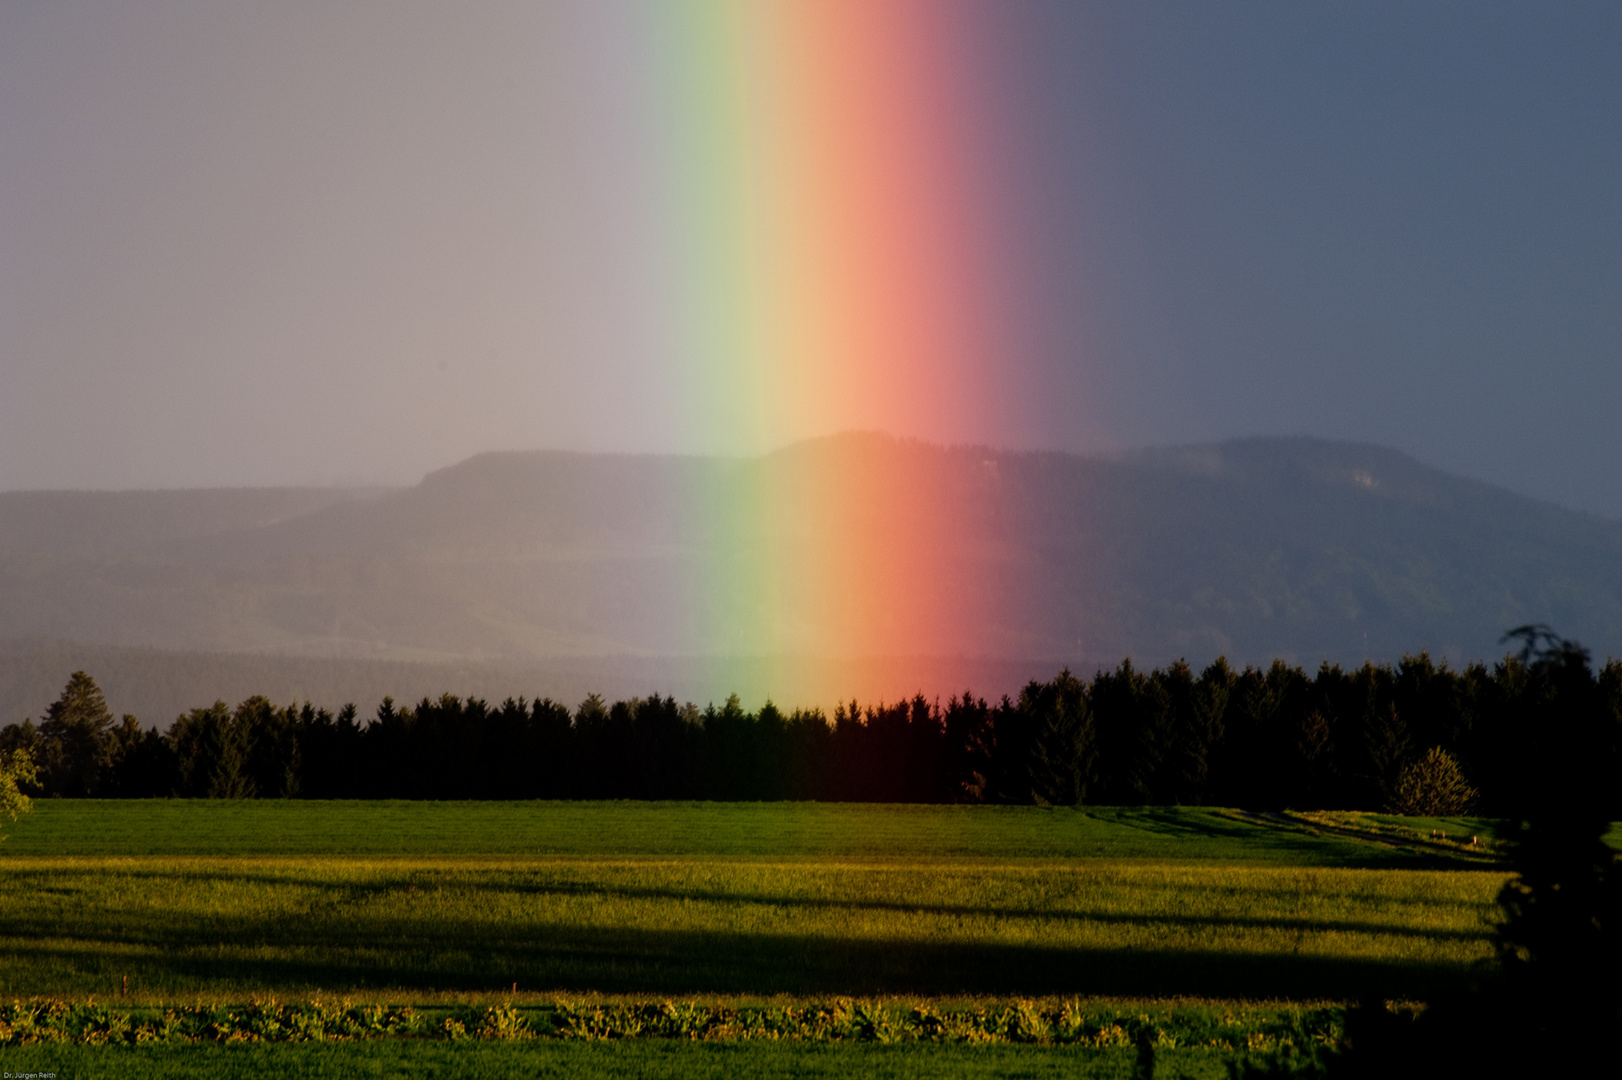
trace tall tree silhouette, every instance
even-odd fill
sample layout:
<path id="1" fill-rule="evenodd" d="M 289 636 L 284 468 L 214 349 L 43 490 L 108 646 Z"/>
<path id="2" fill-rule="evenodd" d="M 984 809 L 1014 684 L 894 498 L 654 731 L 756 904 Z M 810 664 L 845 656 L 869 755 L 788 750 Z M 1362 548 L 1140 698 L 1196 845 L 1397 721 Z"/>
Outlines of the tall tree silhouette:
<path id="1" fill-rule="evenodd" d="M 92 678 L 83 671 L 74 671 L 56 702 L 51 704 L 39 728 L 43 749 L 43 782 L 50 793 L 73 797 L 97 794 L 103 770 L 111 763 L 111 727 L 113 719 L 101 690 Z"/>

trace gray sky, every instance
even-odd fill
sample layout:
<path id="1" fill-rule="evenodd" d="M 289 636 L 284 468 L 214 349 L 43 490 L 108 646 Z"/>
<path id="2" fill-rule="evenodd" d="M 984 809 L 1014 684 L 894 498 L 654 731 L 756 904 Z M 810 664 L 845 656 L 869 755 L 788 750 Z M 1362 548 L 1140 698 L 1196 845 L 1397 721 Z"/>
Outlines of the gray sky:
<path id="1" fill-rule="evenodd" d="M 0 489 L 409 481 L 484 449 L 531 447 L 703 451 L 727 449 L 724 415 L 673 422 L 669 352 L 639 284 L 654 229 L 642 191 L 649 181 L 650 4 L 232 4 L 121 2 L 0 4 Z M 998 211 L 1005 317 L 1002 400 L 978 429 L 917 434 L 1086 451 L 1276 432 L 1384 442 L 1445 468 L 1618 518 L 1622 507 L 1622 5 L 1600 4 L 1041 4 L 962 4 L 980 55 L 963 125 L 987 132 L 976 171 Z"/>

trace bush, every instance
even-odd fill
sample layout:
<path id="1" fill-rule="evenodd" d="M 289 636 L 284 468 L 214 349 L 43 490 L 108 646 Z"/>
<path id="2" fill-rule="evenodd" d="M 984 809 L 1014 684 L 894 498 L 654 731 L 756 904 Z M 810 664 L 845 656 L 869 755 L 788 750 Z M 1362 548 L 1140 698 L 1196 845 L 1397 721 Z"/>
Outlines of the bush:
<path id="1" fill-rule="evenodd" d="M 1423 758 L 1404 767 L 1386 809 L 1397 814 L 1417 816 L 1456 816 L 1468 812 L 1477 800 L 1478 792 L 1468 784 L 1455 759 L 1439 746 L 1431 749 Z"/>

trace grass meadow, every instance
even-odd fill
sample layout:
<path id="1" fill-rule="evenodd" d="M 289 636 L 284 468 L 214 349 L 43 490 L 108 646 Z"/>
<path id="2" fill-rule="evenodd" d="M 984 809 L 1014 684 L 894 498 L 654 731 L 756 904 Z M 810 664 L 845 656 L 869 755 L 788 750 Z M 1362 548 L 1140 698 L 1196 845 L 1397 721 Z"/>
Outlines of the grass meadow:
<path id="1" fill-rule="evenodd" d="M 973 806 L 832 803 L 384 801 L 325 802 L 296 800 L 49 800 L 35 802 L 35 812 L 5 826 L 0 857 L 45 856 L 489 856 L 905 859 L 1070 860 L 1102 858 L 1315 866 L 1412 867 L 1425 851 L 1335 835 L 1316 835 L 1228 811 L 1204 808 Z M 1450 818 L 1440 824 L 1457 834 L 1489 834 L 1490 822 Z"/>
<path id="2" fill-rule="evenodd" d="M 1463 980 L 1490 955 L 1495 896 L 1505 879 L 1482 822 L 1255 816 L 1203 809 L 1062 809 L 804 804 L 151 802 L 44 801 L 7 831 L 0 853 L 0 999 L 96 1000 L 136 1009 L 260 999 L 346 998 L 438 1008 L 487 1002 L 536 1011 L 553 1003 L 678 1001 L 789 1006 L 850 998 L 948 1012 L 1021 1001 L 1190 1002 L 1338 1003 L 1365 996 L 1419 1000 Z M 632 1039 L 587 1045 L 562 1039 L 466 1044 L 414 1039 L 220 1046 L 9 1046 L 0 1049 L 6 1072 L 221 1076 L 275 1069 L 309 1075 L 671 1075 L 1131 1075 L 1136 1059 L 1129 1048 L 708 1042 Z M 1160 1048 L 1186 1075 L 1223 1075 L 1223 1055 L 1173 1044 Z"/>
<path id="3" fill-rule="evenodd" d="M 925 861 L 545 860 L 344 859 L 340 858 L 8 858 L 0 904 L 0 995 L 108 995 L 128 983 L 144 999 L 336 992 L 422 996 L 523 989 L 546 993 L 840 995 L 1092 995 L 1349 998 L 1369 993 L 1418 998 L 1462 977 L 1489 953 L 1490 920 L 1502 873 L 1155 863 L 1120 859 L 1049 865 Z"/>

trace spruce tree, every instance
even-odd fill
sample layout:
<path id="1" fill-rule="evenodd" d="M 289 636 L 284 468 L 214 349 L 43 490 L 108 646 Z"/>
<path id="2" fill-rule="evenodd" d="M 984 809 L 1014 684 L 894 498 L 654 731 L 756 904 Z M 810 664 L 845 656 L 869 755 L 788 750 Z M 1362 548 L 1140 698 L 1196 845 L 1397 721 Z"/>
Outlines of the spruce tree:
<path id="1" fill-rule="evenodd" d="M 102 692 L 93 679 L 83 671 L 75 671 L 56 702 L 50 706 L 39 728 L 44 750 L 43 781 L 48 794 L 75 797 L 96 795 L 103 770 L 111 761 L 113 719 Z"/>

